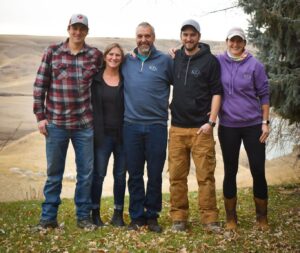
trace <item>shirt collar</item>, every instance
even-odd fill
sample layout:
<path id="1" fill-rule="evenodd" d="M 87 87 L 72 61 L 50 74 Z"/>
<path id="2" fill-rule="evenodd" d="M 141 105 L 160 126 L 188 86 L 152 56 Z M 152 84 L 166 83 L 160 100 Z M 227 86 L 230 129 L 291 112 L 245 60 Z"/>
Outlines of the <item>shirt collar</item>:
<path id="1" fill-rule="evenodd" d="M 67 53 L 71 54 L 71 51 L 69 47 L 68 48 L 69 39 L 68 37 L 64 43 L 63 43 L 62 47 L 62 51 Z M 78 54 L 81 53 L 88 51 L 88 49 L 86 44 L 85 42 L 82 48 L 78 53 Z"/>

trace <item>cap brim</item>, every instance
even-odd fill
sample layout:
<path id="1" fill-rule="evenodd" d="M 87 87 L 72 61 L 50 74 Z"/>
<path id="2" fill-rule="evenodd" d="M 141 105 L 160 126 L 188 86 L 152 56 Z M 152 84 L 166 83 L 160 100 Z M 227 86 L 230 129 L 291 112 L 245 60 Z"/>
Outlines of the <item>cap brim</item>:
<path id="1" fill-rule="evenodd" d="M 234 33 L 235 34 L 231 34 L 226 38 L 230 39 L 237 36 L 238 37 L 243 38 L 241 39 L 246 40 L 244 36 L 240 34 Z"/>

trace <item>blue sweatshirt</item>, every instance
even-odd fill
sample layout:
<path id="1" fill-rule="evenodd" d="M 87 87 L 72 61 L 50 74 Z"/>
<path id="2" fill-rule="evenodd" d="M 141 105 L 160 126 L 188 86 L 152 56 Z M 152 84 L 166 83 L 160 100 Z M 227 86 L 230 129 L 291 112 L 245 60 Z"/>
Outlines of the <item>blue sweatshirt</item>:
<path id="1" fill-rule="evenodd" d="M 221 108 L 219 114 L 219 124 L 229 127 L 243 127 L 255 125 L 262 123 L 262 111 L 261 106 L 265 104 L 269 104 L 269 90 L 268 79 L 263 64 L 261 63 L 249 53 L 246 58 L 240 61 L 235 61 L 230 58 L 226 52 L 218 56 L 217 57 L 221 66 L 221 78 L 224 91 Z"/>
<path id="2" fill-rule="evenodd" d="M 170 88 L 170 84 L 172 84 L 172 65 L 173 65 L 171 57 L 157 50 L 153 45 L 150 56 L 145 61 L 141 61 L 138 57 L 134 57 L 129 54 L 125 56 L 125 60 L 122 66 L 122 72 L 124 79 L 124 90 L 125 108 L 124 121 L 129 122 L 143 124 L 160 124 L 167 125 Z M 137 56 L 137 49 L 134 50 Z"/>

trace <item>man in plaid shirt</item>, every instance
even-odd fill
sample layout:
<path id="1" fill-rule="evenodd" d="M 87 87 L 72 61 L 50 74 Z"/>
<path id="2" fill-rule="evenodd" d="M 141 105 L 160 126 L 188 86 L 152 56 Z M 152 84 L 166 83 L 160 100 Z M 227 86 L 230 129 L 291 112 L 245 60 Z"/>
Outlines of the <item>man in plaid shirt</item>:
<path id="1" fill-rule="evenodd" d="M 58 226 L 57 217 L 58 207 L 61 202 L 60 198 L 65 162 L 69 141 L 71 140 L 75 151 L 77 171 L 77 180 L 75 194 L 75 198 L 77 221 L 78 227 L 91 230 L 97 228 L 89 220 L 91 206 L 90 193 L 92 180 L 93 164 L 93 123 L 91 103 L 90 98 L 90 86 L 94 75 L 98 70 L 102 62 L 102 53 L 97 49 L 89 46 L 85 43 L 85 39 L 88 33 L 88 21 L 87 17 L 81 14 L 73 14 L 69 22 L 68 29 L 69 37 L 65 42 L 48 47 L 43 56 L 34 85 L 34 102 L 33 109 L 37 119 L 39 132 L 44 135 L 46 140 L 47 170 L 47 180 L 44 187 L 45 202 L 42 205 L 42 214 L 37 229 L 54 228 Z"/>

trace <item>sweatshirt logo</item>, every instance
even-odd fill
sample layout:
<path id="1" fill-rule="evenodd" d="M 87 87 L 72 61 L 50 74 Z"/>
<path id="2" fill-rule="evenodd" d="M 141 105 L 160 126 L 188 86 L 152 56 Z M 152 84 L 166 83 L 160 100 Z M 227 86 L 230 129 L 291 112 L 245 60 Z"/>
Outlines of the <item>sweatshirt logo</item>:
<path id="1" fill-rule="evenodd" d="M 201 75 L 201 71 L 198 69 L 192 69 L 191 72 L 192 75 L 196 78 L 200 76 Z"/>
<path id="2" fill-rule="evenodd" d="M 243 76 L 244 78 L 250 80 L 252 77 L 251 73 L 244 73 Z"/>
<path id="3" fill-rule="evenodd" d="M 154 72 L 158 71 L 157 70 L 157 67 L 154 65 L 149 65 L 149 69 Z"/>

